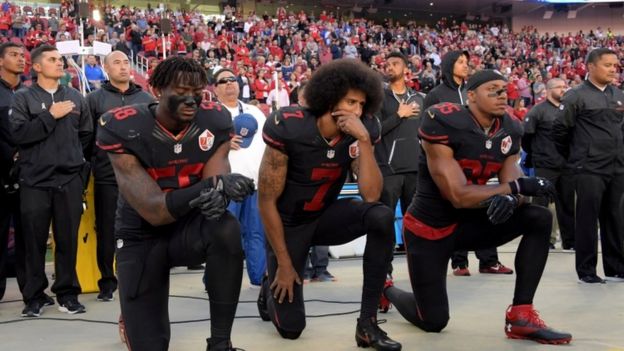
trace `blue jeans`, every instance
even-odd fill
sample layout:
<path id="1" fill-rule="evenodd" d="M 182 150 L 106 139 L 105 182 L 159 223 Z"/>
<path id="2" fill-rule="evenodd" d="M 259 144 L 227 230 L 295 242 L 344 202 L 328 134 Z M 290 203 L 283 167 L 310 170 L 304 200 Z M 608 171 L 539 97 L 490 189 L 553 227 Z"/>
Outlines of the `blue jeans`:
<path id="1" fill-rule="evenodd" d="M 231 202 L 228 209 L 239 221 L 241 226 L 241 233 L 244 253 L 245 253 L 247 271 L 250 280 L 253 285 L 260 285 L 266 269 L 265 237 L 257 203 L 258 199 L 257 190 L 252 195 L 248 196 L 242 203 Z"/>

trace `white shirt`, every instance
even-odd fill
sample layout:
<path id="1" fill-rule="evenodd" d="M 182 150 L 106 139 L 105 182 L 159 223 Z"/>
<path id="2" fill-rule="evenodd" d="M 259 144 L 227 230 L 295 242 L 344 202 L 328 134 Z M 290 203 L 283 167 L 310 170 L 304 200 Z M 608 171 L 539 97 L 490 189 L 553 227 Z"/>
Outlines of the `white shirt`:
<path id="1" fill-rule="evenodd" d="M 276 100 L 276 105 L 278 109 L 282 107 L 285 107 L 290 105 L 289 95 L 287 91 L 283 88 L 278 90 L 277 94 L 275 93 L 275 89 L 272 89 L 269 93 L 266 102 L 269 106 L 272 106 L 272 102 Z"/>
<path id="2" fill-rule="evenodd" d="M 243 113 L 248 113 L 255 117 L 258 123 L 258 128 L 249 147 L 236 150 L 230 149 L 229 156 L 229 160 L 232 173 L 238 173 L 253 179 L 257 189 L 260 163 L 265 149 L 265 144 L 262 138 L 262 131 L 266 118 L 263 112 L 258 108 L 252 105 L 239 101 Z M 231 114 L 233 119 L 241 113 L 239 107 L 231 108 L 224 105 Z"/>

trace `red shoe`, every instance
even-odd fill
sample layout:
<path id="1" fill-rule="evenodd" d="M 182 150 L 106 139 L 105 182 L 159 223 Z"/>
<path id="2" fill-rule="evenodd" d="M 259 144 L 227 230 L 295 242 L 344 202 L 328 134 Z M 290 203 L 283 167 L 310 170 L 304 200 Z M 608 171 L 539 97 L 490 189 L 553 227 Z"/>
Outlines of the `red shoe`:
<path id="1" fill-rule="evenodd" d="M 457 267 L 453 269 L 453 275 L 458 276 L 470 276 L 471 274 L 468 268 L 466 267 Z"/>
<path id="2" fill-rule="evenodd" d="M 481 273 L 492 274 L 513 274 L 513 270 L 503 265 L 502 263 L 498 262 L 498 263 L 492 266 L 487 267 L 479 268 L 479 272 Z"/>
<path id="3" fill-rule="evenodd" d="M 388 311 L 392 306 L 392 305 L 390 301 L 386 296 L 385 294 L 385 290 L 390 287 L 393 287 L 393 281 L 391 277 L 388 277 L 385 282 L 384 287 L 381 294 L 378 308 L 379 308 L 380 313 L 387 313 Z"/>
<path id="4" fill-rule="evenodd" d="M 515 339 L 526 339 L 535 341 L 544 344 L 569 344 L 572 338 L 571 334 L 557 331 L 546 326 L 544 322 L 539 316 L 538 312 L 533 309 L 533 305 L 510 305 L 506 312 L 506 319 L 505 332 L 508 338 Z"/>

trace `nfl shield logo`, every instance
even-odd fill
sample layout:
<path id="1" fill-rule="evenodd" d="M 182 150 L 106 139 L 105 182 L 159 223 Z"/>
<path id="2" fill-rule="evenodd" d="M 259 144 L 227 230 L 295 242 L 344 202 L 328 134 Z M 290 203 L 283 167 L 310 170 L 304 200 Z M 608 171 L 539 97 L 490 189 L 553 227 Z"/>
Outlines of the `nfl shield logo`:
<path id="1" fill-rule="evenodd" d="M 329 150 L 327 150 L 327 158 L 332 159 L 335 157 L 335 150 L 331 149 Z"/>
<path id="2" fill-rule="evenodd" d="M 486 149 L 489 149 L 487 150 L 491 149 L 492 145 L 492 141 L 488 139 L 487 141 L 486 139 L 485 145 Z"/>
<path id="3" fill-rule="evenodd" d="M 177 154 L 181 153 L 182 151 L 182 144 L 178 143 L 174 145 L 174 153 Z"/>
<path id="4" fill-rule="evenodd" d="M 507 154 L 511 149 L 512 145 L 512 141 L 511 136 L 506 136 L 501 142 L 501 151 L 503 154 Z"/>
<path id="5" fill-rule="evenodd" d="M 349 156 L 354 159 L 358 157 L 359 157 L 360 152 L 358 144 L 358 142 L 356 141 L 349 146 Z"/>
<path id="6" fill-rule="evenodd" d="M 242 137 L 246 137 L 248 135 L 249 131 L 249 129 L 243 127 L 242 129 L 241 127 L 240 134 Z"/>
<path id="7" fill-rule="evenodd" d="M 214 136 L 207 128 L 206 130 L 200 134 L 200 135 L 198 139 L 199 146 L 202 151 L 207 151 L 211 149 L 214 143 Z"/>

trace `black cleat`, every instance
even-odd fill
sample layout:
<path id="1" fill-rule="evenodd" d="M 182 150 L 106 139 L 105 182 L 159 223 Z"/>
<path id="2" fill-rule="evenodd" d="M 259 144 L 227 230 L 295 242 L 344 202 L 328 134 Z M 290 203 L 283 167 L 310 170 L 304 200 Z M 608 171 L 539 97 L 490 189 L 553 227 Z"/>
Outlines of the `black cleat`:
<path id="1" fill-rule="evenodd" d="M 207 343 L 207 347 L 206 350 L 209 351 L 245 351 L 245 350 L 238 348 L 234 348 L 229 340 L 224 341 L 217 343 L 213 343 L 210 338 L 206 339 Z"/>
<path id="2" fill-rule="evenodd" d="M 264 276 L 262 280 L 261 286 L 257 302 L 258 311 L 260 316 L 263 321 L 270 321 L 270 317 L 268 311 L 267 302 L 265 294 L 268 289 L 268 277 Z"/>
<path id="3" fill-rule="evenodd" d="M 362 320 L 358 319 L 355 336 L 357 346 L 362 348 L 371 347 L 378 351 L 399 351 L 403 348 L 401 344 L 389 338 L 386 333 L 377 325 L 386 321 L 384 320 L 378 321 L 374 316 L 369 319 Z"/>

